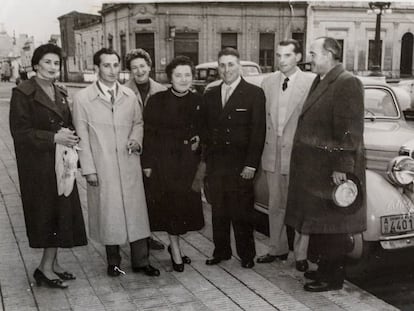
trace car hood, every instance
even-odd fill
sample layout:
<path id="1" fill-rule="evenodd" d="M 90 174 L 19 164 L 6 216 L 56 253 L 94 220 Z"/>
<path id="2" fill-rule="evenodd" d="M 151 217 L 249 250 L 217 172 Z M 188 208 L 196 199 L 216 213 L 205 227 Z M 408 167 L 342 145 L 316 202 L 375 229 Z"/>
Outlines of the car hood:
<path id="1" fill-rule="evenodd" d="M 365 149 L 370 150 L 377 150 L 394 152 L 398 152 L 399 148 L 405 143 L 410 140 L 414 138 L 414 126 L 409 126 L 406 122 L 402 121 L 398 122 L 392 121 L 382 121 L 378 119 L 374 121 L 365 121 L 364 136 Z"/>

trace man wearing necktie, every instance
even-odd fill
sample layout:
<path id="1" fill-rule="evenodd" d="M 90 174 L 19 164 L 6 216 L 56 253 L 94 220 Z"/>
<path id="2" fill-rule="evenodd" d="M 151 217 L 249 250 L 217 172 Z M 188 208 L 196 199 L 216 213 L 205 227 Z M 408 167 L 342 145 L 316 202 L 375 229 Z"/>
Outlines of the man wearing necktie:
<path id="1" fill-rule="evenodd" d="M 262 156 L 262 167 L 267 179 L 269 194 L 269 246 L 268 253 L 258 258 L 257 263 L 268 263 L 278 260 L 287 260 L 289 251 L 286 227 L 284 223 L 288 188 L 290 158 L 293 140 L 299 115 L 315 76 L 311 73 L 302 72 L 296 65 L 302 58 L 300 45 L 296 40 L 290 39 L 280 42 L 277 48 L 276 57 L 278 62 L 279 70 L 263 80 L 262 85 L 266 98 L 266 140 Z M 297 270 L 304 271 L 308 269 L 307 255 L 308 241 L 308 236 L 295 231 L 294 252 Z"/>
<path id="2" fill-rule="evenodd" d="M 105 245 L 108 265 L 106 273 L 110 276 L 117 276 L 126 273 L 120 269 L 121 258 L 119 245 L 129 242 L 131 251 L 131 263 L 133 272 L 141 272 L 151 276 L 158 276 L 161 272 L 149 264 L 148 239 L 150 232 L 147 209 L 144 191 L 140 158 L 143 135 L 143 125 L 141 108 L 133 91 L 119 84 L 117 80 L 120 69 L 120 56 L 112 50 L 104 48 L 95 53 L 93 61 L 99 80 L 74 95 L 73 118 L 77 133 L 81 139 L 80 144 L 79 158 L 83 175 L 87 182 L 87 190 L 89 225 L 90 237 L 95 240 Z"/>
<path id="3" fill-rule="evenodd" d="M 352 243 L 351 234 L 361 233 L 366 230 L 365 183 L 365 161 L 363 137 L 364 123 L 364 89 L 360 80 L 345 70 L 340 62 L 341 48 L 338 42 L 330 37 L 321 37 L 312 42 L 310 49 L 312 71 L 318 74 L 311 91 L 304 104 L 300 114 L 293 143 L 287 208 L 285 222 L 300 232 L 310 235 L 309 250 L 318 260 L 318 271 L 306 271 L 304 276 L 310 280 L 304 287 L 305 291 L 318 292 L 342 289 L 345 276 L 345 257 Z M 357 184 L 363 199 L 354 203 L 352 210 L 337 206 L 332 197 L 333 189 L 351 177 Z"/>
<path id="4" fill-rule="evenodd" d="M 233 225 L 237 252 L 241 260 L 242 267 L 251 269 L 254 265 L 255 247 L 253 233 L 252 214 L 254 206 L 253 179 L 259 164 L 265 136 L 265 108 L 263 91 L 258 87 L 246 82 L 240 75 L 241 69 L 238 51 L 232 48 L 226 48 L 218 53 L 218 69 L 224 83 L 207 91 L 204 96 L 203 114 L 204 122 L 202 138 L 206 145 L 205 152 L 208 195 L 212 208 L 213 239 L 215 247 L 213 257 L 206 261 L 206 265 L 214 265 L 231 258 L 232 252 L 230 241 L 230 226 Z"/>

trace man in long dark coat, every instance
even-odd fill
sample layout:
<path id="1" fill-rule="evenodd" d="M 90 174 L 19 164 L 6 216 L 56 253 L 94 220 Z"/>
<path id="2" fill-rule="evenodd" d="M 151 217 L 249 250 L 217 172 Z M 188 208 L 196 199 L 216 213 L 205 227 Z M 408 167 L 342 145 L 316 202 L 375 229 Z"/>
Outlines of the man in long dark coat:
<path id="1" fill-rule="evenodd" d="M 213 240 L 215 245 L 213 258 L 206 260 L 206 265 L 214 265 L 231 258 L 232 252 L 230 244 L 230 225 L 233 225 L 236 243 L 237 252 L 245 269 L 254 267 L 255 248 L 251 218 L 254 205 L 253 178 L 259 165 L 265 137 L 265 98 L 262 89 L 245 81 L 240 75 L 241 70 L 238 50 L 227 48 L 218 53 L 218 70 L 224 82 L 205 93 L 203 106 L 205 122 L 205 133 L 202 139 L 206 145 L 206 155 L 207 179 L 212 207 Z"/>
<path id="2" fill-rule="evenodd" d="M 336 40 L 328 37 L 320 37 L 311 44 L 312 70 L 319 75 L 313 83 L 309 96 L 305 102 L 299 119 L 292 150 L 288 203 L 285 222 L 301 233 L 310 234 L 310 248 L 319 258 L 318 270 L 306 272 L 304 276 L 314 281 L 305 285 L 305 290 L 316 292 L 341 289 L 344 281 L 344 263 L 350 234 L 362 232 L 366 229 L 366 209 L 363 202 L 351 208 L 339 208 L 330 197 L 334 185 L 339 185 L 348 179 L 351 174 L 357 178 L 361 193 L 365 198 L 365 163 L 363 139 L 364 117 L 363 87 L 361 81 L 345 70 L 339 62 L 341 48 Z"/>

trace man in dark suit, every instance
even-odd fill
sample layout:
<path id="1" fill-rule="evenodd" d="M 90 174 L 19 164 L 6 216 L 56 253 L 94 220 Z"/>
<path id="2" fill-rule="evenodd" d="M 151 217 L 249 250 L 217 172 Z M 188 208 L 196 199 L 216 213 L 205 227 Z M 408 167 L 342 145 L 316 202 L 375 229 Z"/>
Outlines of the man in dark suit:
<path id="1" fill-rule="evenodd" d="M 212 208 L 213 239 L 215 246 L 213 257 L 206 261 L 206 265 L 214 265 L 231 258 L 232 253 L 230 242 L 230 225 L 233 224 L 237 252 L 241 260 L 242 267 L 251 269 L 254 265 L 255 247 L 251 217 L 254 205 L 253 178 L 260 162 L 265 136 L 265 98 L 262 89 L 247 82 L 240 76 L 241 68 L 238 51 L 232 48 L 226 48 L 218 53 L 218 69 L 223 81 L 220 85 L 212 88 L 205 93 L 203 109 L 204 121 L 204 139 L 206 146 L 205 154 L 207 169 L 206 181 Z"/>
<path id="2" fill-rule="evenodd" d="M 360 191 L 365 198 L 365 163 L 363 137 L 364 121 L 364 90 L 360 80 L 345 70 L 339 62 L 341 48 L 335 39 L 328 37 L 322 37 L 315 40 L 310 47 L 312 70 L 318 75 L 305 102 L 299 118 L 293 145 L 291 160 L 287 210 L 285 222 L 300 232 L 310 235 L 309 252 L 318 255 L 318 270 L 305 272 L 305 277 L 314 281 L 304 285 L 305 291 L 318 292 L 341 289 L 343 285 L 345 275 L 344 270 L 345 256 L 348 250 L 350 234 L 366 231 L 366 210 L 363 200 L 359 200 L 349 208 L 339 207 L 332 199 L 333 187 L 339 185 L 353 177 Z"/>

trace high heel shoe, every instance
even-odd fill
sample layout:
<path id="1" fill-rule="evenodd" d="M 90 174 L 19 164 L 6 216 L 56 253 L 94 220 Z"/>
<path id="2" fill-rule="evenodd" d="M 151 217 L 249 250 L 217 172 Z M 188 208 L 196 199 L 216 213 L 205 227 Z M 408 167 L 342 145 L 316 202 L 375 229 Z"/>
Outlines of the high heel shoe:
<path id="1" fill-rule="evenodd" d="M 41 286 L 43 282 L 44 283 L 49 287 L 52 288 L 57 288 L 64 289 L 68 288 L 68 285 L 62 283 L 64 282 L 60 279 L 50 279 L 45 276 L 43 272 L 38 269 L 36 269 L 33 275 L 34 278 L 38 286 Z"/>
<path id="2" fill-rule="evenodd" d="M 55 274 L 62 280 L 74 280 L 77 278 L 71 273 L 66 271 L 64 272 L 60 272 L 62 273 L 54 271 Z"/>
<path id="3" fill-rule="evenodd" d="M 184 264 L 189 264 L 191 263 L 191 259 L 187 256 L 183 255 L 185 256 L 182 256 L 182 260 Z M 169 245 L 167 249 L 171 256 L 171 246 Z"/>
<path id="4" fill-rule="evenodd" d="M 179 272 L 183 272 L 184 270 L 184 263 L 179 264 L 175 263 L 171 250 L 170 246 L 168 250 L 170 254 L 170 255 L 173 268 L 173 270 Z"/>

